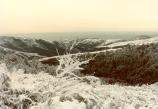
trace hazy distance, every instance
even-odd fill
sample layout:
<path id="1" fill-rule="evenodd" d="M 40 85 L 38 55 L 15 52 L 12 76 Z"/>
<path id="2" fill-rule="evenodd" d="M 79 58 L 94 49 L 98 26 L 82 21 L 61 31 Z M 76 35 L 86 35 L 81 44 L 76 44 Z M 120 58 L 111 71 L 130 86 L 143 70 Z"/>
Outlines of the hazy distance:
<path id="1" fill-rule="evenodd" d="M 0 0 L 0 34 L 23 33 L 31 33 L 54 32 L 72 32 L 103 31 L 158 31 L 158 0 Z"/>

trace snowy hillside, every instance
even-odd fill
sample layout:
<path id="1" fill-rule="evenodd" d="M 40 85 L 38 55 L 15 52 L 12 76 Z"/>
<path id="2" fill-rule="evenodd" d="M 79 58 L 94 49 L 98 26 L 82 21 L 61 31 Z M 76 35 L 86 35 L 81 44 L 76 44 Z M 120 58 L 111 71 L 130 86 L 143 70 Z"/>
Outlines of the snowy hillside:
<path id="1" fill-rule="evenodd" d="M 153 43 L 158 43 L 158 37 L 154 37 L 152 38 L 144 39 L 140 39 L 131 41 L 119 42 L 111 44 L 105 47 L 111 47 L 124 46 L 128 44 L 133 45 L 141 45 L 145 44 L 145 45 Z"/>
<path id="2" fill-rule="evenodd" d="M 74 53 L 70 51 L 68 52 L 72 54 L 67 54 L 65 55 L 73 56 L 82 55 L 86 55 L 90 53 L 91 54 L 98 54 L 108 51 L 114 51 L 127 45 L 146 45 L 151 44 L 158 43 L 158 37 L 154 37 L 152 38 L 148 37 L 150 38 L 136 39 L 131 41 L 118 39 L 114 39 L 104 40 L 104 41 L 100 39 L 86 39 L 81 41 L 65 42 L 71 44 L 69 45 L 72 51 L 76 49 L 77 46 L 80 46 L 84 48 L 90 48 L 96 44 L 96 47 L 95 45 L 94 50 L 90 51 L 86 50 L 84 52 L 80 52 Z M 51 57 L 46 57 L 39 60 L 41 62 L 53 61 L 57 58 L 61 56 L 53 56 Z M 90 45 L 92 46 L 87 46 L 86 44 Z"/>
<path id="3" fill-rule="evenodd" d="M 98 39 L 82 39 L 66 41 L 56 41 L 50 42 L 40 39 L 35 40 L 31 39 L 8 37 L 0 37 L 0 86 L 0 109 L 158 109 L 158 79 L 155 77 L 158 77 L 158 37 L 137 39 L 128 41 L 129 40 L 113 39 L 106 40 Z M 138 85 L 134 84 L 121 84 L 122 80 L 129 82 L 129 80 L 136 80 L 136 83 L 145 79 L 146 79 L 144 83 Z M 115 83 L 106 82 L 110 79 L 115 80 Z M 137 46 L 145 44 L 143 45 L 154 44 L 151 46 Z M 136 46 L 131 46 L 124 48 L 127 45 L 138 45 Z M 150 79 L 155 80 L 148 84 Z M 36 59 L 32 58 L 28 57 L 36 57 Z M 49 56 L 51 57 L 44 57 Z"/>
<path id="4" fill-rule="evenodd" d="M 56 72 L 58 76 L 52 76 L 46 73 L 42 72 L 35 74 L 23 74 L 23 70 L 14 70 L 13 72 L 9 72 L 5 66 L 5 64 L 1 64 L 0 67 L 1 72 L 0 73 L 0 107 L 3 109 L 61 109 L 158 109 L 158 83 L 150 85 L 136 86 L 123 86 L 116 84 L 114 85 L 102 84 L 100 79 L 92 76 L 88 76 L 80 77 L 72 73 L 78 69 L 78 65 L 82 64 L 81 63 L 66 56 L 60 60 L 60 65 Z M 63 64 L 67 66 L 63 67 Z"/>
<path id="5" fill-rule="evenodd" d="M 0 40 L 0 47 L 1 47 L 12 50 L 17 51 L 29 53 L 35 53 L 42 56 L 57 56 L 58 54 L 59 53 L 61 55 L 68 53 L 73 53 L 73 54 L 77 53 L 92 52 L 104 50 L 106 49 L 104 47 L 102 48 L 99 46 L 105 46 L 117 42 L 123 41 L 124 40 L 116 39 L 111 39 L 107 40 L 99 39 L 80 39 L 74 40 L 56 41 L 50 42 L 45 40 L 39 39 L 31 39 L 12 37 L 2 37 L 1 35 Z M 58 50 L 58 53 L 57 52 Z"/>
<path id="6" fill-rule="evenodd" d="M 118 47 L 122 47 L 128 44 L 142 45 L 143 44 L 155 43 L 158 42 L 158 38 L 156 37 L 150 38 L 150 37 L 139 39 L 131 40 L 131 41 L 119 39 L 110 39 L 106 40 L 100 39 L 80 39 L 74 40 L 60 41 L 56 41 L 50 42 L 40 39 L 28 39 L 24 38 L 8 37 L 2 37 L 1 35 L 0 40 L 0 47 L 1 47 L 12 50 L 17 51 L 29 53 L 34 53 L 43 56 L 57 56 L 59 52 L 60 56 L 61 55 L 68 53 L 66 52 L 74 54 L 77 53 L 91 52 L 95 52 L 109 49 Z"/>
<path id="7" fill-rule="evenodd" d="M 89 52 L 99 50 L 101 49 L 95 49 L 96 46 L 106 41 L 99 39 L 82 39 L 76 40 L 60 41 L 56 41 L 50 42 L 40 39 L 31 39 L 11 37 L 0 37 L 0 46 L 5 48 L 8 49 L 24 52 L 31 53 L 37 53 L 38 55 L 45 56 L 57 56 L 57 49 L 60 55 L 66 54 L 66 52 L 70 52 L 70 49 L 72 49 L 71 47 L 73 46 L 73 50 L 71 50 L 72 53 L 86 52 L 91 51 Z"/>
<path id="8" fill-rule="evenodd" d="M 42 56 L 53 56 L 57 55 L 56 49 L 58 49 L 59 52 L 63 54 L 64 52 L 64 48 L 63 44 L 55 41 L 53 42 L 52 43 L 41 39 L 36 40 L 34 39 L 19 38 L 13 37 L 0 37 L 0 46 L 6 48 L 17 51 L 29 53 L 35 53 Z"/>

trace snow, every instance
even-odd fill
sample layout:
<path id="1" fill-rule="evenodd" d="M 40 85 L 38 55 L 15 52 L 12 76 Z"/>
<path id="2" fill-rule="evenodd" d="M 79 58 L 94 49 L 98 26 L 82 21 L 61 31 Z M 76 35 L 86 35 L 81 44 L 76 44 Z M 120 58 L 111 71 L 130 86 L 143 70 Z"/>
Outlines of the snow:
<path id="1" fill-rule="evenodd" d="M 1 64 L 0 67 L 0 89 L 3 89 L 7 87 L 9 83 L 8 83 L 10 80 L 8 76 L 8 71 L 6 66 L 4 65 L 6 64 Z"/>
<path id="2" fill-rule="evenodd" d="M 4 83 L 5 75 L 10 78 L 9 85 L 5 87 L 9 91 L 10 89 L 13 95 L 8 95 L 8 92 L 6 90 L 0 89 L 0 108 L 5 109 L 4 107 L 8 107 L 4 104 L 4 100 L 18 106 L 18 109 L 24 109 L 23 105 L 27 103 L 31 103 L 29 109 L 139 109 L 158 109 L 158 83 L 150 85 L 136 86 L 122 86 L 118 84 L 111 85 L 109 84 L 102 84 L 100 79 L 92 76 L 79 77 L 74 73 L 80 68 L 76 67 L 80 65 L 80 63 L 76 58 L 72 60 L 71 56 L 65 55 L 65 57 L 61 57 L 59 67 L 57 71 L 57 76 L 53 76 L 48 74 L 44 72 L 40 72 L 37 74 L 24 74 L 22 69 L 14 70 L 13 72 L 9 72 L 4 64 L 0 64 L 0 83 Z M 12 109 L 11 107 L 7 109 Z M 18 92 L 18 97 L 17 95 Z"/>
<path id="3" fill-rule="evenodd" d="M 0 50 L 8 52 L 11 52 L 17 54 L 15 53 L 19 54 L 23 54 L 29 56 L 35 56 L 43 58 L 42 57 L 44 58 L 46 56 L 42 56 L 36 53 L 30 53 L 26 52 L 18 51 L 8 48 L 4 47 L 0 45 Z"/>
<path id="4" fill-rule="evenodd" d="M 140 87 L 138 86 L 124 86 L 114 85 L 88 84 L 84 82 L 82 82 L 78 80 L 72 80 L 60 79 L 47 74 L 41 74 L 41 73 L 36 75 L 28 74 L 20 74 L 15 72 L 10 76 L 13 77 L 12 82 L 12 89 L 21 90 L 28 90 L 32 93 L 38 93 L 44 97 L 42 98 L 47 100 L 46 101 L 41 103 L 40 101 L 37 105 L 32 106 L 31 109 L 92 109 L 91 106 L 93 107 L 98 106 L 102 107 L 104 109 L 109 109 L 119 107 L 122 109 L 131 109 L 131 108 L 135 109 L 136 106 L 143 108 L 149 109 L 150 107 L 153 109 L 157 109 L 158 107 L 158 83 L 156 83 L 152 85 L 145 85 Z M 43 98 L 48 94 L 51 94 L 49 93 L 55 94 L 47 98 Z M 65 101 L 61 102 L 60 99 L 65 97 Z M 82 99 L 83 99 L 83 101 L 82 102 L 76 101 Z M 84 102 L 84 99 L 85 99 L 86 102 Z"/>
<path id="5" fill-rule="evenodd" d="M 153 43 L 158 43 L 158 37 L 151 37 L 153 38 L 143 39 L 128 41 L 129 40 L 125 41 L 122 41 L 119 39 L 106 40 L 108 41 L 96 47 L 98 48 L 109 47 L 110 48 L 120 46 L 124 46 L 129 44 L 132 45 L 143 45 L 144 44 L 145 45 Z M 113 44 L 110 44 L 111 43 Z"/>
<path id="6" fill-rule="evenodd" d="M 104 41 L 105 40 L 100 39 L 96 39 L 94 38 L 92 39 L 85 39 L 80 42 L 80 43 L 87 44 L 91 44 L 100 43 Z"/>
<path id="7" fill-rule="evenodd" d="M 0 46 L 2 43 L 2 45 L 6 43 L 7 42 L 8 42 L 12 43 L 13 39 L 9 37 L 1 36 L 0 37 Z"/>
<path id="8" fill-rule="evenodd" d="M 105 45 L 110 45 L 112 43 L 118 43 L 116 42 L 121 41 L 121 39 L 107 39 L 105 42 L 95 48 L 101 48 L 107 46 Z"/>
<path id="9" fill-rule="evenodd" d="M 52 100 L 54 100 L 53 103 L 52 102 L 50 106 L 46 105 L 49 103 L 47 102 L 46 104 L 44 103 L 39 104 L 37 107 L 34 106 L 30 108 L 33 109 L 86 109 L 86 105 L 82 102 L 80 104 L 77 100 L 70 102 L 71 101 L 59 102 L 59 97 L 56 97 Z"/>
<path id="10" fill-rule="evenodd" d="M 154 37 L 152 38 L 145 39 L 137 40 L 130 41 L 122 42 L 114 43 L 107 46 L 105 47 L 110 47 L 123 46 L 128 44 L 133 45 L 131 44 L 136 45 L 141 45 L 146 44 L 144 45 L 154 43 L 158 43 L 158 37 Z"/>

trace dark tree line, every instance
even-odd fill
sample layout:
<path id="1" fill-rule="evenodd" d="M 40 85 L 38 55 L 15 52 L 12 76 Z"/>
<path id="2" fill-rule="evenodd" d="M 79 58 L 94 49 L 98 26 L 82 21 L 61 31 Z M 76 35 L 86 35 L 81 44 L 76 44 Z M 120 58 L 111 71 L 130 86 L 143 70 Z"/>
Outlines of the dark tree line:
<path id="1" fill-rule="evenodd" d="M 150 84 L 156 82 L 158 82 L 158 44 L 151 44 L 151 45 L 131 46 L 129 45 L 127 46 L 122 49 L 114 51 L 111 51 L 104 53 L 99 54 L 92 60 L 87 64 L 82 65 L 82 67 L 85 69 L 80 72 L 87 75 L 93 75 L 99 77 L 110 78 L 109 83 L 116 83 L 116 82 L 128 84 L 133 85 L 135 85 L 140 84 L 138 85 L 146 84 Z"/>

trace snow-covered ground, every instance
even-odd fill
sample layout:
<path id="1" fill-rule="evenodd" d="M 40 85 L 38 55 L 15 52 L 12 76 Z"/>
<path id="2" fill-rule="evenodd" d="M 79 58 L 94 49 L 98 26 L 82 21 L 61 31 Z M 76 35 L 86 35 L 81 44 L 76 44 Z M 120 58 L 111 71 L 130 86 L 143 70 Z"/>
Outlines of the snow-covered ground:
<path id="1" fill-rule="evenodd" d="M 44 73 L 45 74 L 41 73 L 36 75 L 28 74 L 23 74 L 16 73 L 12 74 L 12 79 L 11 88 L 15 90 L 15 89 L 20 90 L 28 90 L 32 93 L 35 93 L 40 95 L 42 99 L 35 105 L 30 108 L 33 109 L 98 109 L 94 107 L 99 107 L 103 109 L 110 109 L 114 108 L 127 109 L 136 109 L 140 106 L 140 109 L 157 109 L 158 107 L 158 83 L 156 83 L 152 85 L 145 85 L 140 87 L 138 86 L 128 86 L 110 85 L 92 84 L 88 84 L 88 83 L 77 80 L 70 80 L 60 79 L 49 75 Z"/>
<path id="2" fill-rule="evenodd" d="M 36 74 L 24 74 L 22 69 L 12 71 L 14 72 L 9 72 L 4 64 L 0 64 L 0 109 L 12 109 L 13 105 L 17 105 L 16 109 L 158 109 L 158 83 L 150 85 L 136 86 L 122 86 L 117 84 L 113 85 L 106 84 L 102 84 L 100 79 L 92 76 L 88 76 L 80 77 L 75 75 L 74 71 L 77 71 L 78 67 L 81 63 L 75 59 L 70 58 L 70 56 L 65 56 L 60 59 L 60 64 L 56 72 L 58 76 L 53 76 L 43 72 Z"/>
<path id="3" fill-rule="evenodd" d="M 151 38 L 145 39 L 135 40 L 131 41 L 119 42 L 111 44 L 105 47 L 112 47 L 123 46 L 128 44 L 133 45 L 141 45 L 146 44 L 144 45 L 154 43 L 158 43 L 158 37 L 153 37 Z"/>
<path id="4" fill-rule="evenodd" d="M 107 40 L 107 43 L 105 43 L 99 46 L 96 47 L 98 48 L 109 47 L 110 48 L 111 47 L 124 46 L 128 44 L 131 45 L 141 45 L 145 44 L 143 45 L 154 43 L 158 43 L 158 37 L 153 37 L 151 38 L 143 39 L 139 39 L 130 41 L 126 40 L 128 41 L 122 41 L 119 39 L 115 39 Z"/>

